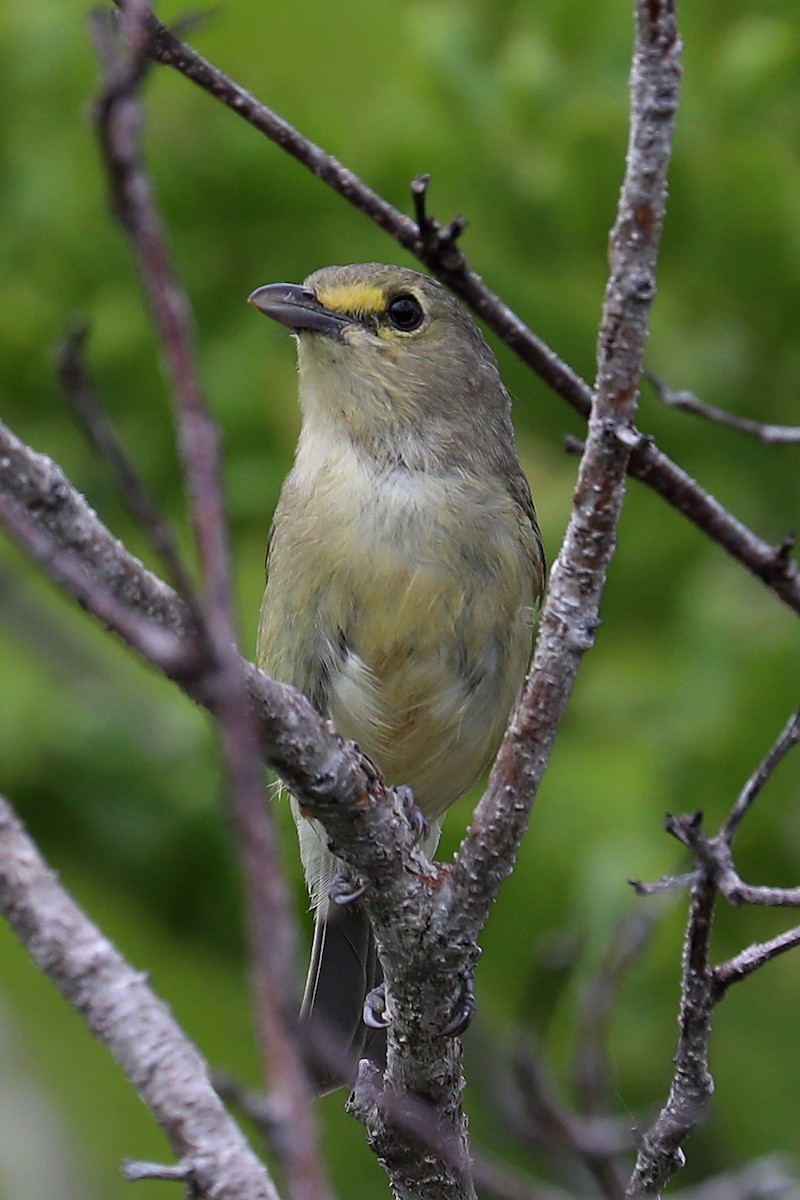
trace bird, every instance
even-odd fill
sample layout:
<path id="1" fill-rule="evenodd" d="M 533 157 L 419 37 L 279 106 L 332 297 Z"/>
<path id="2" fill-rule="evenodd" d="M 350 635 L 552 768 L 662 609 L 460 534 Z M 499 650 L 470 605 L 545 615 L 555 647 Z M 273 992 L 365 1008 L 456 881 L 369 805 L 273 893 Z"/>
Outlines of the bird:
<path id="1" fill-rule="evenodd" d="M 353 740 L 379 769 L 388 785 L 408 785 L 425 820 L 423 851 L 434 854 L 444 813 L 478 777 L 497 750 L 529 665 L 535 615 L 545 582 L 545 558 L 530 489 L 521 467 L 511 419 L 511 401 L 494 355 L 471 315 L 441 283 L 420 272 L 391 264 L 365 263 L 320 268 L 299 284 L 275 283 L 256 288 L 248 302 L 295 335 L 301 426 L 292 468 L 283 483 L 267 542 L 266 581 L 258 628 L 257 663 L 270 677 L 299 689 L 342 736 Z M 362 1019 L 365 997 L 382 977 L 373 934 L 362 903 L 333 889 L 343 879 L 323 828 L 290 800 L 316 928 L 300 1017 L 310 1035 L 312 1076 L 319 1093 L 351 1082 L 368 1033 Z"/>

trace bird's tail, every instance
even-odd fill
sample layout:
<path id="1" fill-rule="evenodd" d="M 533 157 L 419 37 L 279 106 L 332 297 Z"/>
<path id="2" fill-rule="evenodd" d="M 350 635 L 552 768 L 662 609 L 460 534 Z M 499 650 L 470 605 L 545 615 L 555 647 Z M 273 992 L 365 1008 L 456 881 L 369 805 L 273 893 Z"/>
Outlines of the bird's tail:
<path id="1" fill-rule="evenodd" d="M 370 923 L 361 905 L 357 902 L 344 906 L 329 904 L 318 910 L 309 969 L 301 1010 L 301 1022 L 306 1033 L 307 1061 L 316 1090 L 322 1094 L 354 1081 L 358 1060 L 365 1055 L 382 1068 L 385 1061 L 385 1033 L 378 1036 L 364 1025 L 362 1016 L 365 997 L 380 981 L 381 973 Z"/>

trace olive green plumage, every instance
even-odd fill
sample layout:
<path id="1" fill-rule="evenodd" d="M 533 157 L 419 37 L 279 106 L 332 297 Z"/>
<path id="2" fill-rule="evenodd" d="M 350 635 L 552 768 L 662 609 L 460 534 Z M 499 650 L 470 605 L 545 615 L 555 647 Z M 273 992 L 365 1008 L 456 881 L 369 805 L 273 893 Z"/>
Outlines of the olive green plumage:
<path id="1" fill-rule="evenodd" d="M 427 849 L 435 850 L 440 818 L 495 754 L 530 658 L 533 617 L 544 581 L 544 559 L 530 492 L 518 460 L 507 393 L 492 353 L 471 317 L 441 285 L 418 272 L 391 266 L 364 264 L 318 270 L 302 286 L 273 285 L 257 290 L 250 299 L 259 309 L 293 330 L 297 338 L 302 425 L 293 468 L 285 481 L 272 526 L 258 640 L 258 663 L 269 674 L 304 691 L 341 734 L 358 742 L 392 784 L 409 784 L 431 827 Z M 318 926 L 303 1011 L 311 1021 L 330 1025 L 355 1056 L 361 1046 L 360 1012 L 374 973 L 374 947 L 361 909 L 329 912 L 328 889 L 336 866 L 321 830 L 295 809 L 302 858 Z"/>

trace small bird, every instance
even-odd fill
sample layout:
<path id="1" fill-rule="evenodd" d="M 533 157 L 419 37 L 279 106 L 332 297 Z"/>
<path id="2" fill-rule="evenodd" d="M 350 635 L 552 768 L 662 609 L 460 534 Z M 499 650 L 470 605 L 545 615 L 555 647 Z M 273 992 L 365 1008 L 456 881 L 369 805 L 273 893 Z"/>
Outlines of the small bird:
<path id="1" fill-rule="evenodd" d="M 494 356 L 472 318 L 443 286 L 418 271 L 370 263 L 322 268 L 299 284 L 270 284 L 253 291 L 249 303 L 293 332 L 297 342 L 301 428 L 293 468 L 285 479 L 269 536 L 266 583 L 258 634 L 258 664 L 268 675 L 301 690 L 342 735 L 357 742 L 391 785 L 409 785 L 428 824 L 423 848 L 434 853 L 444 812 L 469 787 L 496 752 L 529 663 L 535 610 L 544 585 L 544 556 L 529 486 L 519 463 L 511 419 L 511 402 Z M 291 802 L 315 921 L 314 942 L 300 1017 L 310 1025 L 310 1041 L 329 1050 L 313 1068 L 319 1091 L 351 1081 L 364 1044 L 363 1005 L 380 976 L 371 927 L 360 903 L 331 903 L 337 864 L 323 829 Z"/>

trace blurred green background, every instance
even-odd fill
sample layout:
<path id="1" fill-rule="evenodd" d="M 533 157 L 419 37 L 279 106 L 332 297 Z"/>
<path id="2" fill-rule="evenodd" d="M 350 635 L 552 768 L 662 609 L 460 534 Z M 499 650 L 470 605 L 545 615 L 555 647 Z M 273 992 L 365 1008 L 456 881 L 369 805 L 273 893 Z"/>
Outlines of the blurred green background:
<path id="1" fill-rule="evenodd" d="M 261 0 L 221 0 L 190 35 L 198 49 L 406 210 L 410 178 L 431 171 L 431 211 L 470 218 L 463 247 L 486 280 L 578 371 L 592 378 L 594 345 L 627 132 L 627 77 L 632 28 L 629 2 L 474 0 L 268 4 Z M 581 986 L 632 900 L 626 880 L 680 868 L 683 856 L 661 830 L 664 812 L 702 809 L 717 823 L 798 700 L 800 655 L 794 615 L 654 495 L 632 483 L 595 649 L 587 658 L 517 866 L 484 934 L 472 1057 L 497 1056 L 516 1021 L 532 1023 L 569 1098 L 570 1050 Z M 68 886 L 163 996 L 212 1063 L 256 1082 L 237 878 L 220 803 L 218 758 L 207 719 L 95 627 L 4 542 L 0 551 L 0 784 Z M 89 363 L 98 387 L 143 476 L 189 546 L 168 401 L 134 271 L 107 208 L 88 111 L 97 83 L 83 2 L 6 0 L 0 11 L 0 255 L 4 317 L 0 323 L 1 414 L 30 445 L 55 457 L 112 529 L 158 570 L 107 474 L 73 425 L 52 377 L 51 352 L 69 314 L 90 319 Z M 685 76 L 648 363 L 674 386 L 753 419 L 797 424 L 800 356 L 800 13 L 794 0 L 710 0 L 684 7 Z M 175 73 L 157 69 L 148 81 L 146 143 L 178 267 L 195 310 L 200 371 L 223 436 L 242 648 L 252 654 L 266 531 L 298 427 L 292 343 L 244 303 L 257 284 L 298 279 L 325 263 L 375 259 L 411 263 L 400 249 L 309 174 Z M 168 1158 L 162 1137 L 115 1067 L 3 928 L 0 932 L 0 1198 L 121 1198 L 120 1157 Z M 775 1149 L 798 1154 L 800 959 L 788 955 L 731 994 L 717 1014 L 711 1059 L 718 1089 L 703 1127 L 690 1141 L 684 1183 Z M 640 427 L 768 541 L 799 527 L 800 448 L 773 448 L 662 407 L 645 388 Z M 624 984 L 611 1032 L 619 1116 L 662 1101 L 673 1055 L 683 900 L 668 905 L 651 947 Z M 579 421 L 501 346 L 498 350 L 551 559 L 568 516 L 575 463 L 561 448 Z M 796 884 L 800 875 L 800 757 L 784 762 L 740 835 L 739 864 L 750 881 Z M 320 1105 L 334 1182 L 343 1195 L 385 1194 L 385 1183 L 337 1095 Z M 539 1165 L 515 1145 L 488 1100 L 490 1072 L 477 1061 L 466 1096 L 476 1140 L 524 1168 Z M 773 912 L 721 912 L 714 936 L 718 960 L 791 922 Z M 581 964 L 566 984 L 555 970 L 553 948 L 577 944 Z M 468 798 L 449 817 L 443 852 L 452 851 L 469 817 Z M 299 913 L 305 906 L 285 811 L 280 812 Z M 141 1183 L 140 1200 L 165 1194 L 164 1185 Z M 183 11 L 174 2 L 158 11 L 168 21 Z"/>

